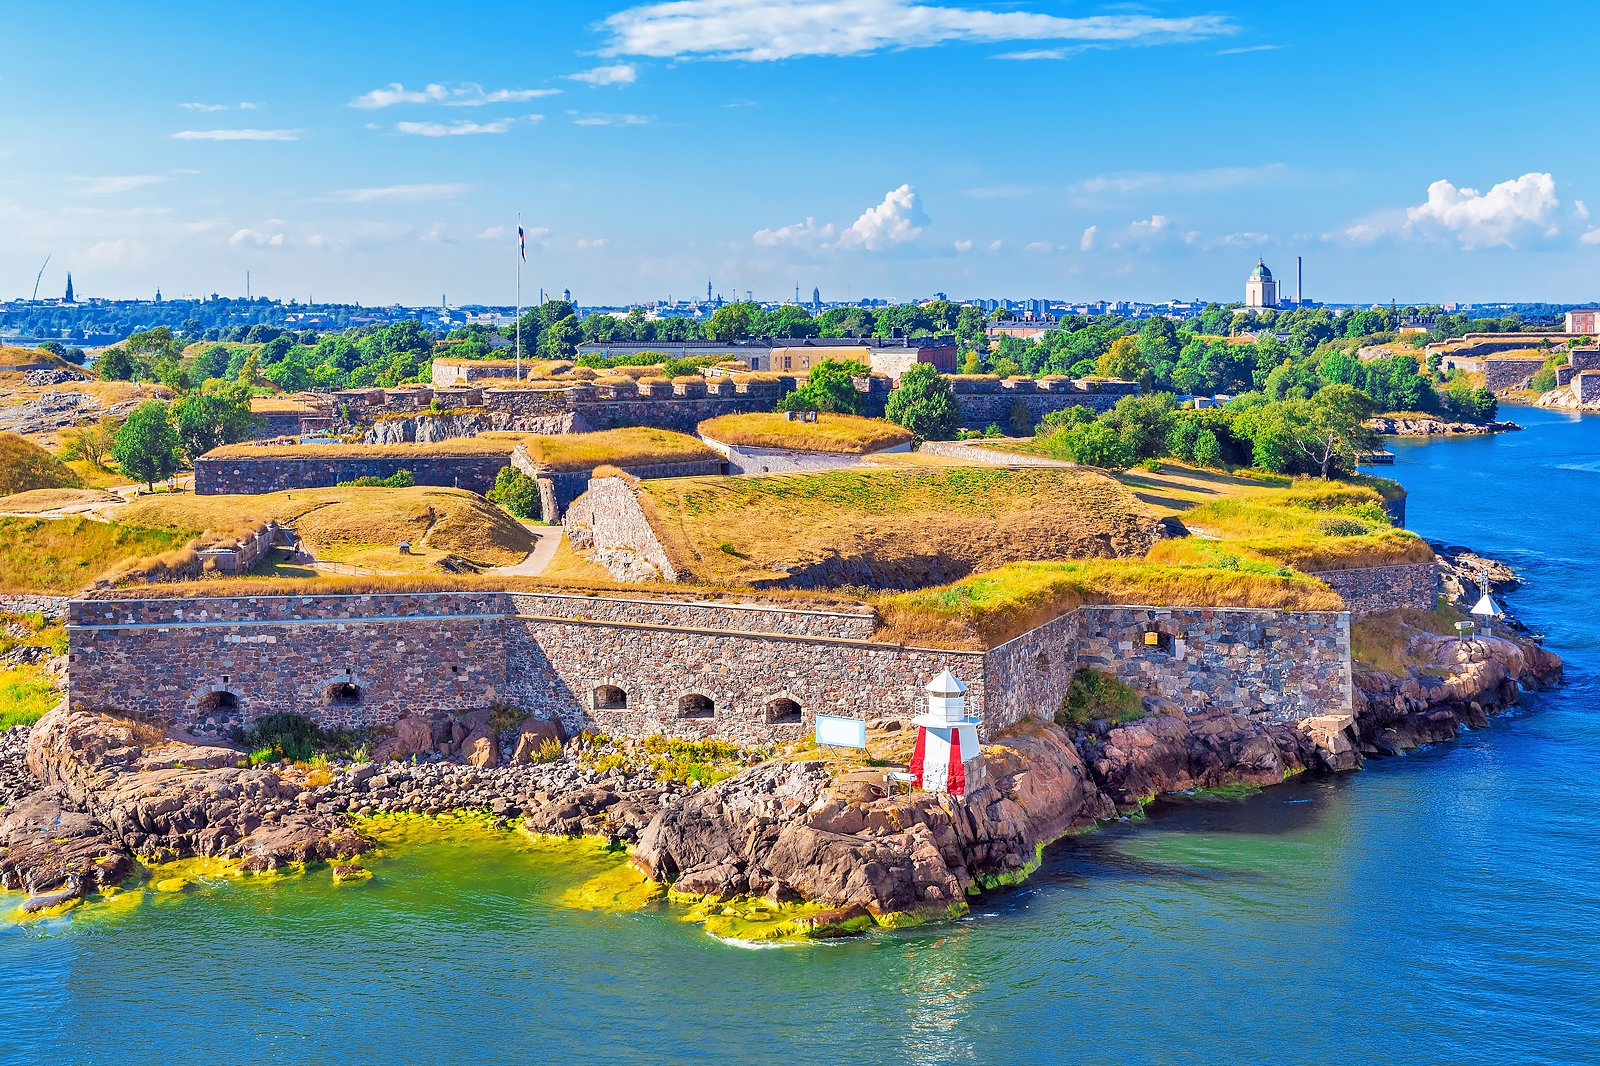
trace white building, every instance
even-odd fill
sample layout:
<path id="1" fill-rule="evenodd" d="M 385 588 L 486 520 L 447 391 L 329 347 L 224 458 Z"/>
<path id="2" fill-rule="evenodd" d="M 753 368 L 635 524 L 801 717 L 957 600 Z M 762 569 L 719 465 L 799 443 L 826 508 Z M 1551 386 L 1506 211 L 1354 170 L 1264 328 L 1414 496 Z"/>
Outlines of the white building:
<path id="1" fill-rule="evenodd" d="M 1270 270 L 1265 266 L 1263 261 L 1258 260 L 1258 264 L 1251 272 L 1245 286 L 1245 307 L 1251 309 L 1275 309 L 1280 307 L 1279 288 Z"/>

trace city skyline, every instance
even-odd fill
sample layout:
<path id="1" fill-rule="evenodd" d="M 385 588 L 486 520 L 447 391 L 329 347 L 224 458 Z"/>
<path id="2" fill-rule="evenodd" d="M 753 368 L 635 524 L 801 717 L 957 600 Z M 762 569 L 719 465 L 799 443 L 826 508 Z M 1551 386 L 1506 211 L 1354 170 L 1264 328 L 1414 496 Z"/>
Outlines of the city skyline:
<path id="1" fill-rule="evenodd" d="M 692 0 L 536 12 L 491 7 L 471 23 L 435 21 L 420 4 L 375 14 L 292 6 L 266 26 L 228 10 L 194 21 L 89 3 L 70 25 L 38 9 L 11 12 L 19 35 L 39 43 L 0 74 L 0 298 L 27 297 L 48 254 L 40 297 L 60 295 L 70 269 L 80 296 L 242 294 L 247 270 L 258 293 L 368 304 L 511 304 L 518 213 L 530 234 L 523 300 L 569 287 L 591 305 L 696 295 L 709 274 L 722 294 L 778 300 L 819 287 L 826 301 L 930 295 L 1235 301 L 1258 255 L 1283 276 L 1305 255 L 1307 298 L 1331 303 L 1585 302 L 1600 238 L 1584 199 L 1600 195 L 1600 159 L 1543 100 L 1580 97 L 1590 85 L 1576 36 L 1560 34 L 1576 4 L 1531 9 L 1517 38 L 1486 40 L 1480 23 L 1362 3 L 1330 13 L 1165 2 L 1141 12 L 1030 0 L 1021 4 L 842 0 L 819 16 L 817 4 Z M 1541 80 L 1424 79 L 1428 61 L 1452 71 L 1535 60 Z M 1393 82 L 1350 74 L 1352 51 L 1405 83 L 1399 111 Z M 60 58 L 77 52 L 107 59 L 64 69 Z M 1475 127 L 1456 130 L 1450 116 L 1469 113 Z"/>

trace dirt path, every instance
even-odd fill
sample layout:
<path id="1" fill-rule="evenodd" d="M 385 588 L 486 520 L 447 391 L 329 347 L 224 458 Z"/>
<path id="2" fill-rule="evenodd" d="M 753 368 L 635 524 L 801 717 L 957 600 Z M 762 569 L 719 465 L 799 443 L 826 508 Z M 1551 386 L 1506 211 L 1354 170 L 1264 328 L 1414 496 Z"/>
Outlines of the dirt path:
<path id="1" fill-rule="evenodd" d="M 562 538 L 562 529 L 558 525 L 548 527 L 530 528 L 530 532 L 537 538 L 536 546 L 522 562 L 507 566 L 495 568 L 485 572 L 510 576 L 535 576 L 543 572 L 554 556 Z"/>

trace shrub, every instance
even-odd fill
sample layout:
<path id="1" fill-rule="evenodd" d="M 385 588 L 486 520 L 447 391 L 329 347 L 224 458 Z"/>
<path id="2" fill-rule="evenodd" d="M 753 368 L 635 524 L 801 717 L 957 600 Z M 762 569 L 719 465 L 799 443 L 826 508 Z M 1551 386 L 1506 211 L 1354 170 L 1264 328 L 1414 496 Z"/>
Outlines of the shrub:
<path id="1" fill-rule="evenodd" d="M 1162 470 L 1162 465 L 1160 461 L 1154 458 L 1147 458 L 1140 464 L 1145 470 L 1158 473 Z"/>
<path id="2" fill-rule="evenodd" d="M 1081 668 L 1074 675 L 1068 691 L 1055 715 L 1056 723 L 1064 727 L 1081 727 L 1091 721 L 1100 720 L 1121 724 L 1141 718 L 1144 714 L 1139 695 L 1131 686 L 1108 674 L 1087 668 Z"/>
<path id="3" fill-rule="evenodd" d="M 548 737 L 541 743 L 534 754 L 536 762 L 544 763 L 557 761 L 561 758 L 563 751 L 562 744 L 553 737 Z"/>
<path id="4" fill-rule="evenodd" d="M 359 477 L 351 480 L 338 482 L 337 487 L 407 488 L 416 486 L 414 476 L 410 471 L 402 469 L 387 477 L 381 478 L 370 475 Z"/>
<path id="5" fill-rule="evenodd" d="M 1213 468 L 1221 467 L 1223 459 L 1221 443 L 1215 432 L 1209 429 L 1202 429 L 1195 435 L 1193 458 L 1197 465 Z"/>
<path id="6" fill-rule="evenodd" d="M 490 500 L 499 504 L 516 517 L 527 519 L 538 519 L 541 515 L 541 500 L 537 479 L 529 476 L 509 465 L 502 468 L 497 475 L 495 486 L 487 495 Z"/>
<path id="7" fill-rule="evenodd" d="M 1321 520 L 1318 524 L 1319 531 L 1325 535 L 1337 537 L 1360 536 L 1365 535 L 1371 531 L 1366 523 L 1354 518 L 1344 517 L 1332 517 Z"/>
<path id="8" fill-rule="evenodd" d="M 266 762 L 274 758 L 294 762 L 308 762 L 325 749 L 346 746 L 346 735 L 338 731 L 324 729 L 305 716 L 288 712 L 266 715 L 236 732 L 236 740 L 252 750 L 252 763 L 260 753 L 272 752 Z"/>

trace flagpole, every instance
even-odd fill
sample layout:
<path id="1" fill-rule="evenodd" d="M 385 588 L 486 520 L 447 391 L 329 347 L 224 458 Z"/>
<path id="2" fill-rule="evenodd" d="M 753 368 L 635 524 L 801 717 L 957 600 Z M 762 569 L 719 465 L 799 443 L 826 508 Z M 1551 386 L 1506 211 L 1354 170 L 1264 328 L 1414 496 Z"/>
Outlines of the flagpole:
<path id="1" fill-rule="evenodd" d="M 523 234 L 521 217 L 519 212 L 518 223 L 519 246 L 516 267 L 516 328 L 515 338 L 516 380 L 520 381 L 520 362 L 521 358 L 520 329 L 521 306 L 520 301 L 520 281 L 521 265 L 524 254 Z"/>

